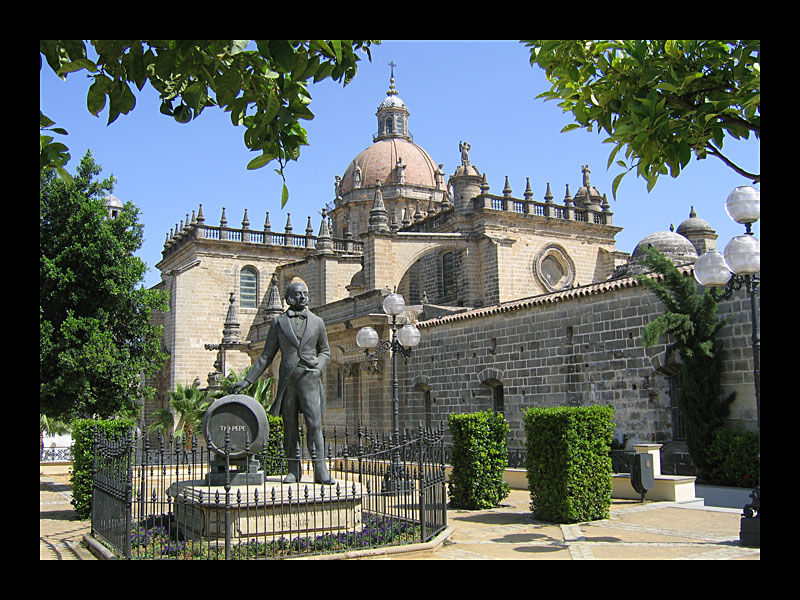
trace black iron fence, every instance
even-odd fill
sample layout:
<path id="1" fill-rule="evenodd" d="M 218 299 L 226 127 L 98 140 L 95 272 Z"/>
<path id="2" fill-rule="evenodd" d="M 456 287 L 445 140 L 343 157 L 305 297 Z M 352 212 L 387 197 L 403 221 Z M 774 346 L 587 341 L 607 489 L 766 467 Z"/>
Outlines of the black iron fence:
<path id="1" fill-rule="evenodd" d="M 359 431 L 354 435 L 326 436 L 326 463 L 335 483 L 326 485 L 313 483 L 313 457 L 297 452 L 304 470 L 300 482 L 285 483 L 286 456 L 267 453 L 267 446 L 239 461 L 194 443 L 187 449 L 179 440 L 159 438 L 154 445 L 133 432 L 121 437 L 96 436 L 93 484 L 92 534 L 125 559 L 270 559 L 359 550 L 428 541 L 446 528 L 446 497 L 443 431 L 420 431 L 396 441 L 387 435 Z"/>
<path id="2" fill-rule="evenodd" d="M 40 446 L 40 462 L 72 462 L 73 460 L 72 447 L 50 447 L 48 448 Z"/>

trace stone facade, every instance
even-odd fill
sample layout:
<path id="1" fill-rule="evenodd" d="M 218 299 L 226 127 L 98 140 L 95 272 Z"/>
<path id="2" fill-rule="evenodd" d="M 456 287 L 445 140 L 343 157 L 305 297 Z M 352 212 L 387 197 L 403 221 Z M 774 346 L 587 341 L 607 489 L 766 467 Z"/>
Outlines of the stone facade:
<path id="1" fill-rule="evenodd" d="M 641 340 L 643 327 L 664 310 L 657 298 L 630 275 L 641 270 L 632 256 L 615 249 L 616 225 L 605 196 L 590 184 L 588 165 L 582 165 L 583 186 L 556 202 L 548 183 L 541 201 L 535 198 L 529 184 L 518 198 L 507 183 L 501 195 L 491 194 L 485 177 L 469 159 L 469 144 L 460 142 L 461 162 L 445 185 L 443 169 L 412 141 L 408 132 L 408 111 L 391 83 L 388 98 L 378 108 L 379 133 L 373 145 L 345 166 L 344 177 L 336 177 L 335 201 L 314 235 L 310 217 L 303 233 L 295 230 L 289 217 L 282 233 L 272 231 L 268 212 L 262 230 L 251 229 L 246 211 L 241 227 L 229 227 L 223 208 L 219 226 L 207 225 L 201 208 L 168 236 L 161 263 L 162 287 L 170 291 L 170 312 L 156 317 L 164 326 L 164 345 L 171 359 L 156 381 L 158 397 L 146 411 L 165 405 L 170 389 L 220 376 L 219 355 L 205 346 L 220 343 L 232 293 L 242 343 L 224 352 L 226 371 L 241 371 L 259 356 L 273 316 L 281 311 L 284 287 L 297 278 L 308 284 L 311 309 L 326 321 L 333 360 L 324 374 L 328 410 L 325 426 L 355 429 L 360 425 L 391 429 L 391 359 L 368 360 L 354 341 L 359 328 L 372 325 L 384 340 L 391 338 L 390 324 L 380 305 L 389 290 L 403 294 L 408 305 L 399 322 L 416 321 L 423 339 L 407 360 L 398 358 L 400 427 L 444 424 L 449 413 L 490 409 L 503 410 L 511 426 L 508 442 L 513 449 L 523 447 L 523 410 L 530 406 L 614 404 L 618 440 L 664 444 L 665 473 L 686 458 L 672 401 L 671 377 L 678 369 L 664 360 L 665 345 L 644 349 Z M 738 392 L 730 420 L 752 428 L 755 422 L 749 304 L 741 293 L 722 305 L 720 313 L 733 319 L 723 331 L 726 390 Z M 697 253 L 715 247 L 716 233 L 692 211 L 677 232 L 657 232 L 646 241 L 676 254 L 688 276 Z M 374 183 L 361 180 L 362 173 L 380 174 Z"/>
<path id="2" fill-rule="evenodd" d="M 510 423 L 509 447 L 524 448 L 523 410 L 532 406 L 577 406 L 608 403 L 615 407 L 615 437 L 621 443 L 663 443 L 664 473 L 691 473 L 684 443 L 674 419 L 673 384 L 678 365 L 665 359 L 666 344 L 645 348 L 641 338 L 644 326 L 665 310 L 662 304 L 649 290 L 630 277 L 426 320 L 426 307 L 411 307 L 411 313 L 419 311 L 422 340 L 407 360 L 398 359 L 400 429 L 446 424 L 448 413 L 501 409 Z M 360 423 L 390 423 L 391 362 L 388 356 L 378 361 L 376 370 L 353 341 L 354 332 L 369 323 L 385 339 L 391 338 L 387 315 L 379 315 L 378 297 L 373 299 L 374 315 L 355 319 L 356 308 L 348 315 L 342 306 L 330 305 L 317 310 L 328 321 L 332 347 L 336 348 L 325 378 L 328 401 L 327 425 L 354 428 Z M 724 393 L 738 392 L 730 414 L 731 423 L 752 429 L 755 422 L 752 351 L 748 344 L 751 320 L 741 291 L 720 306 L 720 315 L 736 314 L 719 335 L 724 347 Z"/>

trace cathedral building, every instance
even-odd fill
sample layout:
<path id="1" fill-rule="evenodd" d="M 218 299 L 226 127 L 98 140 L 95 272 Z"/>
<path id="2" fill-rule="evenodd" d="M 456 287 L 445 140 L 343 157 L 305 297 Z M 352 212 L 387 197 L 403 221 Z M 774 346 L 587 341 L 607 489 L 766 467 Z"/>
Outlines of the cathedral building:
<path id="1" fill-rule="evenodd" d="M 400 429 L 445 424 L 448 413 L 493 409 L 503 411 L 511 427 L 508 444 L 512 449 L 524 446 L 523 411 L 530 406 L 613 404 L 618 441 L 664 444 L 664 471 L 684 469 L 685 446 L 674 398 L 677 367 L 665 359 L 665 346 L 642 347 L 641 329 L 664 309 L 655 296 L 634 279 L 642 249 L 653 244 L 689 272 L 698 254 L 716 246 L 716 233 L 692 211 L 676 230 L 653 233 L 630 254 L 615 249 L 616 225 L 606 196 L 592 185 L 589 165 L 575 165 L 581 184 L 557 199 L 548 182 L 540 202 L 529 186 L 516 196 L 507 183 L 499 193 L 492 193 L 479 166 L 471 163 L 469 142 L 458 141 L 458 165 L 447 178 L 442 166 L 412 139 L 409 112 L 391 79 L 386 96 L 376 109 L 377 131 L 368 147 L 348 162 L 334 178 L 335 198 L 326 203 L 318 229 L 310 221 L 292 224 L 292 215 L 274 229 L 269 214 L 244 214 L 240 224 L 229 222 L 224 207 L 214 208 L 220 223 L 208 222 L 208 207 L 199 206 L 168 234 L 160 263 L 161 288 L 170 292 L 170 310 L 156 317 L 164 327 L 163 342 L 170 359 L 156 380 L 157 398 L 146 407 L 145 416 L 164 405 L 176 384 L 214 387 L 223 374 L 240 373 L 260 356 L 273 317 L 284 310 L 283 293 L 288 282 L 302 279 L 310 291 L 310 309 L 325 320 L 333 359 L 323 376 L 327 400 L 326 426 L 354 430 L 360 424 L 391 430 L 392 417 L 391 359 L 369 360 L 354 339 L 362 326 L 374 327 L 383 339 L 391 339 L 390 323 L 381 306 L 385 294 L 396 291 L 405 298 L 406 310 L 399 320 L 415 322 L 423 337 L 407 359 L 398 359 Z M 739 393 L 730 418 L 752 428 L 755 419 L 751 356 L 739 339 L 749 322 L 746 299 L 740 294 L 721 307 L 721 314 L 734 312 L 736 324 L 723 332 L 732 342 L 726 358 L 725 389 Z M 278 359 L 267 373 L 277 375 Z"/>

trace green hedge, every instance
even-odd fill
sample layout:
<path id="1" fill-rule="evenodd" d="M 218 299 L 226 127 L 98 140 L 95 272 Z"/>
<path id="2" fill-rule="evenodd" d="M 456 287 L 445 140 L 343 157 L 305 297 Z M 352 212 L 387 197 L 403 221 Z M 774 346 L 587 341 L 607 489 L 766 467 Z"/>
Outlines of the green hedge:
<path id="1" fill-rule="evenodd" d="M 86 520 L 90 518 L 91 514 L 93 482 L 92 476 L 94 457 L 94 440 L 95 426 L 102 432 L 109 434 L 121 434 L 130 429 L 135 428 L 137 421 L 127 418 L 122 418 L 111 420 L 101 420 L 85 419 L 73 421 L 71 425 L 71 434 L 74 441 L 73 450 L 72 496 L 71 502 L 80 520 Z"/>
<path id="2" fill-rule="evenodd" d="M 609 452 L 613 434 L 613 407 L 596 405 L 584 407 L 528 408 L 524 416 L 526 439 L 526 465 L 533 515 L 535 519 L 557 523 L 573 523 L 608 518 L 611 503 L 612 471 Z"/>
<path id="3" fill-rule="evenodd" d="M 737 429 L 730 429 L 723 427 L 714 431 L 711 444 L 707 451 L 707 483 L 713 485 L 745 487 L 755 487 L 760 481 L 760 436 L 757 432 Z"/>
<path id="4" fill-rule="evenodd" d="M 503 479 L 504 471 L 508 463 L 507 435 L 509 427 L 502 413 L 488 411 L 468 414 L 450 414 L 447 419 L 453 442 L 452 459 L 452 472 L 448 481 L 451 507 L 455 508 L 468 509 L 482 509 L 496 507 L 509 493 L 510 487 Z"/>
<path id="5" fill-rule="evenodd" d="M 269 436 L 267 440 L 266 451 L 267 460 L 261 459 L 261 466 L 266 475 L 285 475 L 288 471 L 288 464 L 286 460 L 278 458 L 283 450 L 284 433 L 282 416 L 275 416 L 267 413 L 269 428 Z"/>

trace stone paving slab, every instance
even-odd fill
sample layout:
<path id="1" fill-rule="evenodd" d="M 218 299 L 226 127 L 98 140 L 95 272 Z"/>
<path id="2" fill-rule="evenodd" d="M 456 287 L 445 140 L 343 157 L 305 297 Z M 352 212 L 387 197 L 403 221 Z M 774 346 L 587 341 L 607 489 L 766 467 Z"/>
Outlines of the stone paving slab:
<path id="1" fill-rule="evenodd" d="M 82 543 L 82 537 L 90 531 L 90 522 L 79 520 L 71 504 L 71 495 L 68 475 L 44 476 L 40 475 L 40 560 L 97 560 Z"/>
<path id="2" fill-rule="evenodd" d="M 664 523 L 669 524 L 670 530 L 677 531 L 690 532 L 694 535 L 702 533 L 713 539 L 721 538 L 720 540 L 733 538 L 738 540 L 739 534 L 741 512 L 717 512 L 667 507 L 660 507 L 658 502 L 650 505 L 644 504 L 644 510 L 635 511 L 631 509 L 619 511 L 613 514 L 612 518 L 615 522 L 626 523 L 643 527 L 664 528 Z"/>

